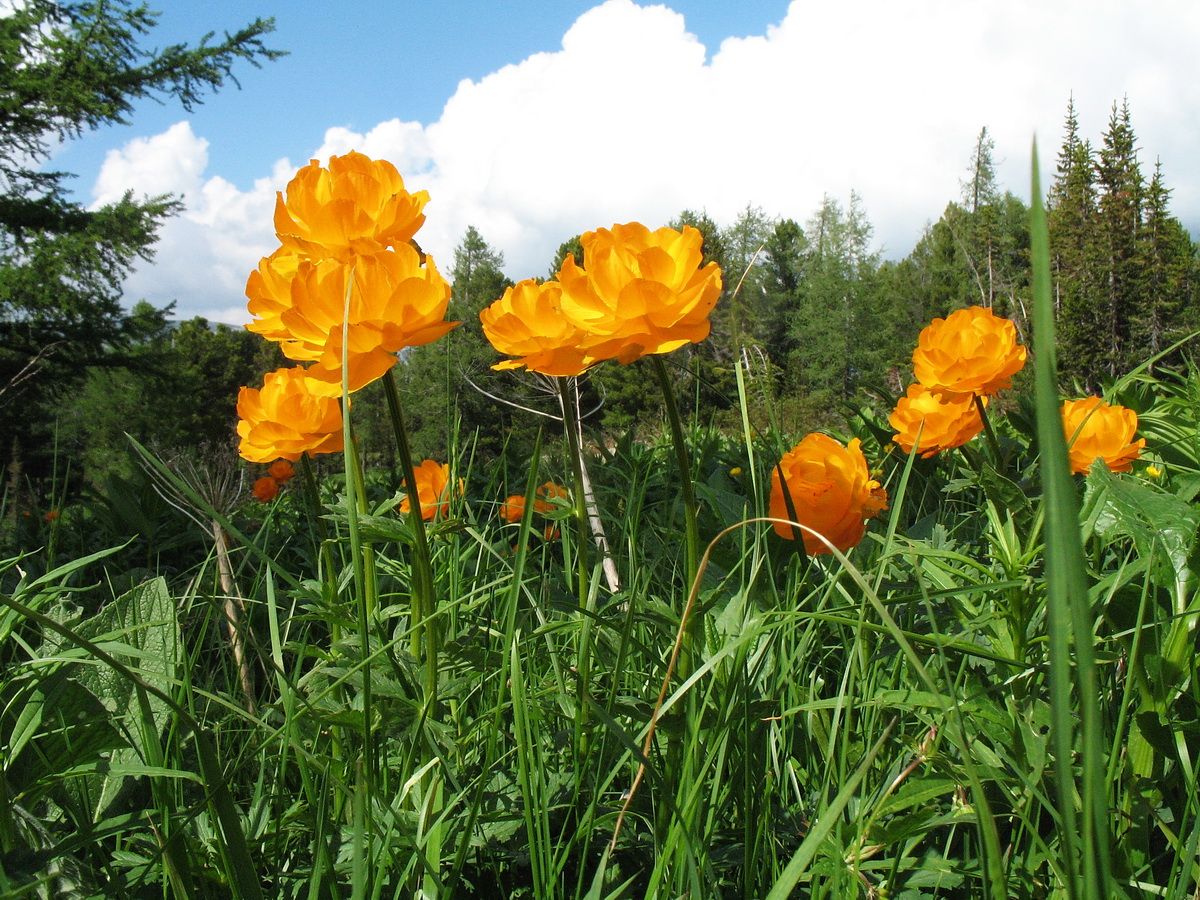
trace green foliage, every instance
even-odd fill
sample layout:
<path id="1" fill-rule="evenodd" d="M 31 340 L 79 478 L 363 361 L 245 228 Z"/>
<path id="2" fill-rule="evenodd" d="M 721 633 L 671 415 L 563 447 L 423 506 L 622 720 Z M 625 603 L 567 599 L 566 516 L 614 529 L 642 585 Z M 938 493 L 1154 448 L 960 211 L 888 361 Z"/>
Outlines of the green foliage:
<path id="1" fill-rule="evenodd" d="M 219 324 L 212 326 L 202 317 L 169 325 L 146 304 L 138 304 L 131 317 L 131 323 L 145 323 L 141 339 L 131 344 L 120 363 L 111 359 L 88 368 L 84 382 L 58 405 L 60 444 L 77 463 L 76 475 L 95 485 L 112 473 L 128 477 L 135 467 L 126 434 L 167 454 L 184 448 L 219 447 L 231 451 L 236 441 L 236 405 L 239 387 L 260 385 L 263 374 L 286 363 L 274 345 L 242 329 Z"/>
<path id="2" fill-rule="evenodd" d="M 357 546 L 351 536 L 343 478 L 326 474 L 313 511 L 300 475 L 271 507 L 236 507 L 227 513 L 248 642 L 260 662 L 256 711 L 245 710 L 222 622 L 224 596 L 210 550 L 187 542 L 195 567 L 155 577 L 90 618 L 61 617 L 156 685 L 172 684 L 216 743 L 246 840 L 244 866 L 265 897 L 413 894 L 433 866 L 443 895 L 557 897 L 862 895 L 1043 898 L 1067 884 L 1072 814 L 1054 770 L 1061 762 L 1048 621 L 1056 589 L 1046 565 L 1047 506 L 1027 425 L 997 418 L 1004 456 L 956 452 L 925 461 L 876 455 L 892 507 L 848 559 L 800 559 L 767 525 L 738 523 L 763 511 L 776 449 L 796 436 L 768 432 L 752 445 L 703 428 L 687 433 L 705 543 L 733 525 L 713 546 L 700 591 L 704 630 L 694 682 L 672 681 L 647 756 L 641 750 L 680 618 L 681 523 L 679 478 L 667 443 L 624 439 L 586 458 L 620 583 L 612 590 L 591 547 L 591 569 L 579 572 L 573 513 L 566 505 L 538 515 L 561 526 L 559 538 L 544 540 L 537 517 L 509 526 L 494 513 L 502 498 L 566 476 L 557 453 L 506 453 L 485 468 L 460 457 L 466 493 L 428 535 L 441 632 L 437 712 L 424 706 L 423 667 L 409 638 L 414 539 L 381 472 L 367 474 Z M 224 860 L 214 813 L 204 806 L 200 763 L 173 707 L 135 702 L 136 691 L 78 646 L 0 608 L 0 731 L 10 788 L 0 816 L 13 822 L 0 861 L 9 888 L 69 874 L 84 896 L 140 897 L 152 890 L 213 897 L 233 894 L 238 869 Z M 1197 463 L 1193 374 L 1162 380 L 1145 374 L 1122 389 L 1146 404 L 1150 432 L 1177 443 L 1169 477 L 1097 472 L 1065 487 L 1084 491 L 1077 527 L 1085 555 L 1086 631 L 1094 643 L 1103 810 L 1114 833 L 1108 848 L 1117 892 L 1153 883 L 1186 897 L 1197 885 L 1177 835 L 1196 829 L 1194 629 Z M 7 583 L 11 595 L 38 610 L 69 609 L 73 576 L 62 570 Z M 1084 788 L 1082 756 L 1067 755 L 1067 778 Z M 362 558 L 370 558 L 375 586 L 351 573 Z M 1084 693 L 1071 690 L 1067 719 L 1076 721 Z M 60 527 L 87 530 L 95 520 L 69 516 Z M 78 561 L 80 574 L 102 567 L 111 557 Z M 360 614 L 363 589 L 378 599 Z M 649 768 L 631 794 L 639 761 Z"/>

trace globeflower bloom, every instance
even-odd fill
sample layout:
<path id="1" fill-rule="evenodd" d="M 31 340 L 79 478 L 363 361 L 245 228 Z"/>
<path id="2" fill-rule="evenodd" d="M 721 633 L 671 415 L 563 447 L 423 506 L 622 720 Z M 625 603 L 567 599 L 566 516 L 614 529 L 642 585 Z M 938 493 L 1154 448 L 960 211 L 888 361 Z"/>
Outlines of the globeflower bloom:
<path id="1" fill-rule="evenodd" d="M 279 482 L 269 475 L 261 477 L 255 481 L 252 487 L 253 496 L 261 503 L 267 503 L 274 499 L 278 495 L 280 488 Z"/>
<path id="2" fill-rule="evenodd" d="M 928 389 L 963 394 L 990 395 L 1010 386 L 1012 376 L 1024 366 L 1027 354 L 1025 347 L 1017 343 L 1016 327 L 1010 320 L 996 316 L 988 309 L 979 306 L 955 311 L 945 319 L 936 318 L 921 332 L 913 358 L 914 370 L 917 380 Z"/>
<path id="3" fill-rule="evenodd" d="M 427 459 L 413 469 L 413 480 L 417 493 L 423 519 L 430 520 L 436 517 L 448 515 L 450 492 L 450 464 L 440 464 L 433 460 Z M 407 514 L 411 508 L 408 497 L 404 496 L 399 508 L 401 512 Z M 458 485 L 458 493 L 462 492 L 462 480 Z"/>
<path id="4" fill-rule="evenodd" d="M 291 287 L 303 258 L 288 247 L 280 247 L 269 256 L 261 259 L 259 264 L 248 278 L 245 292 L 249 300 L 248 309 L 253 319 L 245 328 L 275 342 L 292 341 L 293 337 L 284 325 L 281 318 L 283 312 L 292 306 Z"/>
<path id="5" fill-rule="evenodd" d="M 845 446 L 825 434 L 811 433 L 785 455 L 772 472 L 772 486 L 769 509 L 771 517 L 797 522 L 819 533 L 839 550 L 845 551 L 857 545 L 863 538 L 866 521 L 887 508 L 887 494 L 878 481 L 872 479 L 857 437 Z M 808 532 L 801 532 L 808 555 L 818 555 L 831 552 L 824 542 Z M 796 529 L 789 525 L 776 522 L 773 526 L 777 534 L 786 539 L 795 539 Z M 785 484 L 794 508 L 794 517 L 789 511 L 784 492 Z"/>
<path id="6" fill-rule="evenodd" d="M 278 194 L 274 218 L 276 232 L 284 247 L 318 260 L 330 257 L 346 261 L 357 255 L 367 255 L 410 242 L 424 221 L 423 209 L 429 198 L 427 192 L 408 193 L 399 173 L 391 163 L 352 151 L 344 156 L 332 156 L 326 169 L 314 160 L 297 172 L 284 193 Z"/>
<path id="7" fill-rule="evenodd" d="M 1145 439 L 1133 440 L 1138 424 L 1136 412 L 1123 406 L 1106 404 L 1099 397 L 1091 396 L 1077 400 L 1065 401 L 1061 409 L 1064 431 L 1068 444 L 1069 460 L 1072 473 L 1085 474 L 1098 459 L 1115 472 L 1126 472 L 1132 470 L 1132 462 L 1138 458 L 1145 445 Z"/>
<path id="8" fill-rule="evenodd" d="M 537 489 L 534 508 L 537 513 L 546 513 L 552 511 L 555 507 L 554 500 L 566 500 L 568 496 L 566 488 L 551 481 L 547 481 Z"/>
<path id="9" fill-rule="evenodd" d="M 944 450 L 963 445 L 979 434 L 983 427 L 983 421 L 972 394 L 959 394 L 932 391 L 917 382 L 909 386 L 905 397 L 900 398 L 888 421 L 897 432 L 893 440 L 909 455 L 919 443 L 922 458 L 928 458 Z"/>
<path id="10" fill-rule="evenodd" d="M 544 514 L 551 511 L 555 508 L 554 500 L 567 498 L 567 492 L 565 488 L 549 480 L 535 490 L 534 509 L 535 513 Z M 521 520 L 526 506 L 526 498 L 520 494 L 509 496 L 501 507 L 500 514 L 508 523 L 515 524 Z"/>
<path id="11" fill-rule="evenodd" d="M 521 358 L 505 360 L 491 367 L 498 370 L 521 368 L 551 376 L 577 376 L 598 360 L 582 349 L 586 333 L 563 315 L 560 309 L 562 286 L 554 281 L 541 283 L 528 279 L 508 288 L 502 297 L 480 312 L 480 318 L 484 334 L 495 349 L 502 354 Z"/>
<path id="12" fill-rule="evenodd" d="M 653 231 L 636 222 L 582 234 L 585 268 L 581 268 L 569 254 L 557 276 L 562 288 L 560 307 L 564 315 L 586 334 L 580 348 L 596 360 L 615 358 L 625 365 L 647 354 L 666 354 L 684 345 L 703 341 L 710 332 L 709 316 L 721 292 L 721 271 L 712 261 L 701 270 L 703 237 L 699 231 L 686 225 L 681 233 L 667 227 Z"/>
<path id="13" fill-rule="evenodd" d="M 317 261 L 277 254 L 263 260 L 248 282 L 247 292 L 251 297 L 250 310 L 263 317 L 246 327 L 280 343 L 283 353 L 293 360 L 315 362 L 309 376 L 326 384 L 325 393 L 340 395 L 343 354 L 343 324 L 348 322 L 347 381 L 351 392 L 382 376 L 397 360 L 396 354 L 405 348 L 427 344 L 445 335 L 460 323 L 445 320 L 451 289 L 428 256 L 423 266 L 419 253 L 407 244 L 396 249 L 358 258 L 351 265 L 332 259 Z M 352 278 L 347 321 L 347 281 Z"/>
<path id="14" fill-rule="evenodd" d="M 517 494 L 509 496 L 501 506 L 500 511 L 500 515 L 507 523 L 512 524 L 518 523 L 523 516 L 526 503 L 524 495 Z"/>
<path id="15" fill-rule="evenodd" d="M 262 390 L 243 387 L 239 391 L 237 410 L 240 420 L 236 429 L 240 438 L 239 455 L 254 463 L 269 463 L 280 458 L 295 462 L 303 454 L 338 452 L 343 449 L 342 414 L 338 400 L 313 391 L 313 381 L 302 367 L 277 370 L 266 375 Z"/>
<path id="16" fill-rule="evenodd" d="M 267 474 L 280 485 L 285 484 L 293 478 L 295 473 L 293 466 L 289 461 L 281 459 L 271 464 L 268 470 Z"/>

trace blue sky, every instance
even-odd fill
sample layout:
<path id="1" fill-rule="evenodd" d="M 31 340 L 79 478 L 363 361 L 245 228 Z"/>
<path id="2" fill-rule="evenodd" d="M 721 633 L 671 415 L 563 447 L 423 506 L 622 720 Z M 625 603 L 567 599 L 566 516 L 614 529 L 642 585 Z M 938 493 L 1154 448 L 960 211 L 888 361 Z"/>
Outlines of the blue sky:
<path id="1" fill-rule="evenodd" d="M 243 291 L 247 273 L 276 246 L 270 220 L 276 193 L 307 160 L 355 150 L 394 162 L 412 189 L 431 193 L 420 241 L 445 270 L 468 224 L 505 255 L 507 275 L 515 279 L 544 274 L 560 242 L 584 230 L 635 220 L 661 226 L 685 209 L 703 210 L 725 226 L 749 205 L 805 223 L 827 195 L 843 204 L 859 195 L 884 256 L 901 258 L 959 192 L 981 126 L 993 135 L 1002 186 L 1028 197 L 1031 137 L 1040 137 L 1044 183 L 1051 179 L 1068 97 L 1074 96 L 1083 134 L 1097 144 L 1114 101 L 1129 98 L 1146 172 L 1161 158 L 1175 213 L 1195 232 L 1200 225 L 1200 6 L 1196 0 L 792 0 L 666 0 L 665 6 L 629 0 L 475 3 L 460 0 L 197 2 L 169 0 L 148 43 L 160 46 L 239 27 L 258 15 L 277 18 L 268 44 L 291 54 L 262 68 L 237 67 L 242 90 L 227 88 L 188 115 L 175 104 L 143 103 L 129 126 L 103 130 L 63 147 L 50 166 L 77 173 L 76 195 L 92 203 L 111 202 L 126 192 L 182 196 L 186 209 L 163 227 L 155 263 L 140 267 L 127 282 L 126 301 L 177 302 L 177 313 L 237 324 L 246 321 Z"/>
<path id="2" fill-rule="evenodd" d="M 161 0 L 150 5 L 161 14 L 147 47 L 196 42 L 207 32 L 234 32 L 257 17 L 274 18 L 276 31 L 264 41 L 269 48 L 289 51 L 287 56 L 256 69 L 240 64 L 234 71 L 243 89 L 231 86 L 212 96 L 189 117 L 195 133 L 209 137 L 209 166 L 243 189 L 262 174 L 262 163 L 286 156 L 300 160 L 321 144 L 326 128 L 337 125 L 362 132 L 389 118 L 434 123 L 462 79 L 478 79 L 536 53 L 559 51 L 563 36 L 580 14 L 597 5 L 596 0 L 369 0 L 251 0 L 197 3 L 192 0 Z M 786 15 L 789 0 L 673 0 L 666 5 L 685 16 L 687 29 L 714 52 L 725 38 L 762 34 Z M 137 135 L 159 133 L 184 118 L 178 103 L 141 102 L 129 126 L 104 129 L 70 145 L 57 157 L 60 167 L 81 175 L 79 187 L 101 167 L 106 151 Z"/>

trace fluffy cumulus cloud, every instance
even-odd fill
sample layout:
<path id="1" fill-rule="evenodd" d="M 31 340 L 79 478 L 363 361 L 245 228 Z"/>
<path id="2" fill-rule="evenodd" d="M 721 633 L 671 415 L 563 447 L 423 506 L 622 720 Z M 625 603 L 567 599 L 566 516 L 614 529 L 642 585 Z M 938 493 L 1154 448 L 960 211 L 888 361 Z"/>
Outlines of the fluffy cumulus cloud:
<path id="1" fill-rule="evenodd" d="M 107 155 L 92 193 L 95 206 L 117 201 L 128 191 L 151 196 L 170 194 L 182 200 L 183 211 L 161 227 L 153 264 L 140 266 L 126 282 L 127 300 L 147 299 L 159 306 L 175 301 L 180 317 L 201 315 L 213 321 L 241 324 L 248 318 L 241 297 L 249 270 L 275 246 L 271 223 L 276 191 L 291 177 L 293 166 L 285 159 L 276 163 L 270 175 L 256 180 L 250 191 L 242 191 L 220 176 L 205 177 L 209 142 L 195 135 L 187 122 L 182 122 L 149 139 L 136 139 Z"/>
<path id="2" fill-rule="evenodd" d="M 580 231 L 625 220 L 660 225 L 690 207 L 728 224 L 749 204 L 804 222 L 827 193 L 844 201 L 852 189 L 861 195 L 886 255 L 901 256 L 959 192 L 976 136 L 985 124 L 994 138 L 1000 178 L 1006 187 L 1028 197 L 1030 141 L 1040 136 L 1044 181 L 1051 177 L 1069 95 L 1073 94 L 1083 133 L 1097 140 L 1115 100 L 1129 98 L 1147 172 L 1160 157 L 1173 189 L 1173 210 L 1193 228 L 1200 224 L 1200 183 L 1188 183 L 1200 146 L 1200 5 L 1191 0 L 1060 0 L 989 0 L 975 4 L 949 0 L 847 0 L 841 3 L 795 0 L 783 20 L 762 35 L 727 39 L 717 48 L 704 48 L 669 7 L 610 0 L 578 17 L 557 51 L 535 54 L 476 81 L 463 80 L 435 123 L 383 121 L 364 134 L 331 127 L 315 159 L 354 149 L 395 162 L 411 188 L 432 194 L 421 242 L 448 270 L 455 244 L 470 223 L 505 255 L 512 278 L 545 273 L 559 243 Z M 110 154 L 95 188 L 98 202 L 125 191 L 184 194 L 187 211 L 164 229 L 156 266 L 137 273 L 130 295 L 180 300 L 180 310 L 236 322 L 246 272 L 273 246 L 270 208 L 295 166 L 279 159 L 247 192 L 206 171 L 206 142 L 184 123 Z"/>

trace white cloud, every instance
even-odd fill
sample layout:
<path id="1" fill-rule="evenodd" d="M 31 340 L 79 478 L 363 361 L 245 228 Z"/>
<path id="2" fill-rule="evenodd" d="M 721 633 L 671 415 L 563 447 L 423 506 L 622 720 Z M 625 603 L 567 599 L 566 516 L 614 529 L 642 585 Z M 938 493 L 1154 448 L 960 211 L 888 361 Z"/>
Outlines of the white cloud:
<path id="1" fill-rule="evenodd" d="M 711 57 L 671 9 L 610 0 L 579 17 L 556 52 L 537 54 L 476 81 L 463 80 L 434 124 L 385 120 L 364 134 L 330 127 L 314 158 L 355 149 L 396 162 L 410 188 L 432 194 L 420 241 L 448 270 L 454 245 L 470 223 L 505 254 L 511 277 L 544 273 L 559 242 L 585 229 L 637 219 L 656 226 L 692 207 L 728 224 L 748 202 L 804 222 L 826 193 L 843 199 L 857 189 L 889 255 L 902 255 L 959 190 L 979 127 L 989 126 L 1005 186 L 1028 196 L 1030 138 L 1039 135 L 1044 184 L 1051 179 L 1068 97 L 1073 91 L 1084 134 L 1098 140 L 1113 101 L 1128 96 L 1147 171 L 1162 157 L 1177 216 L 1200 225 L 1200 183 L 1188 183 L 1200 146 L 1200 5 L 1190 0 L 1055 0 L 991 0 L 966 4 L 957 0 L 794 0 L 784 20 L 760 36 L 726 39 Z M 158 265 L 137 274 L 130 291 L 161 300 L 179 297 L 182 311 L 224 309 L 238 300 L 248 270 L 273 246 L 270 204 L 295 167 L 284 159 L 245 193 L 219 177 L 204 178 L 207 143 L 184 123 L 110 154 L 96 186 L 97 199 L 112 198 L 129 186 L 146 193 L 183 192 L 188 212 L 164 228 Z"/>
<path id="2" fill-rule="evenodd" d="M 241 325 L 249 316 L 232 305 L 242 294 L 248 273 L 275 244 L 271 221 L 276 193 L 292 174 L 293 167 L 285 160 L 276 164 L 271 175 L 256 181 L 251 191 L 241 191 L 220 176 L 205 178 L 208 141 L 194 135 L 188 122 L 180 122 L 155 137 L 136 139 L 108 153 L 93 190 L 94 206 L 119 200 L 128 189 L 147 196 L 171 194 L 183 200 L 184 211 L 161 227 L 153 264 L 140 266 L 125 283 L 127 303 L 147 299 L 159 306 L 177 300 L 177 315 L 184 318 L 198 315 Z"/>
<path id="3" fill-rule="evenodd" d="M 119 201 L 126 191 L 135 188 L 137 193 L 152 196 L 170 193 L 188 195 L 201 188 L 201 176 L 208 162 L 208 141 L 195 136 L 187 122 L 181 122 L 170 127 L 167 131 L 149 138 L 134 138 L 121 149 L 108 152 L 92 193 L 96 206 Z"/>

